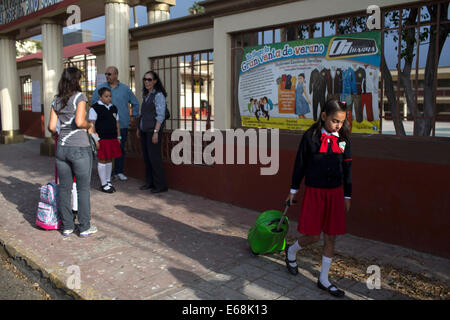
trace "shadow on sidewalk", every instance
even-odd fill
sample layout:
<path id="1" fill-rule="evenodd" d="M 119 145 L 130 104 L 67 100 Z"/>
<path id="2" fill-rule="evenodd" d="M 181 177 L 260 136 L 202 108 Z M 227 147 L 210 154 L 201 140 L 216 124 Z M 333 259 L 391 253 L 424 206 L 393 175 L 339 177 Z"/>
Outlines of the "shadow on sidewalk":
<path id="1" fill-rule="evenodd" d="M 117 209 L 123 212 L 128 216 L 150 225 L 156 230 L 156 238 L 163 244 L 175 252 L 175 256 L 181 258 L 169 262 L 167 269 L 179 282 L 184 284 L 186 296 L 179 292 L 174 294 L 179 299 L 192 299 L 192 292 L 198 299 L 231 299 L 235 300 L 258 299 L 276 299 L 282 296 L 287 296 L 293 299 L 301 299 L 308 298 L 307 292 L 315 299 L 327 299 L 332 297 L 317 288 L 315 282 L 310 278 L 317 279 L 319 275 L 318 271 L 314 269 L 315 261 L 311 260 L 301 260 L 300 254 L 301 267 L 309 276 L 300 273 L 296 278 L 288 274 L 283 260 L 278 263 L 284 256 L 277 255 L 259 256 L 253 256 L 250 252 L 246 238 L 204 231 L 156 212 L 158 210 L 146 211 L 122 205 L 115 205 Z M 346 279 L 340 285 L 342 289 L 353 294 L 344 299 L 355 299 L 355 296 L 369 296 L 364 290 L 364 285 L 354 280 Z M 192 260 L 197 261 L 203 270 L 203 274 L 194 272 L 190 266 Z M 394 292 L 383 289 L 377 291 L 375 297 L 388 295 L 393 296 Z M 354 286 L 357 290 L 352 292 Z"/>
<path id="2" fill-rule="evenodd" d="M 9 172 L 20 171 L 26 170 L 31 177 L 42 176 L 50 174 L 54 176 L 55 157 L 41 156 L 40 153 L 40 143 L 44 140 L 37 138 L 25 138 L 25 142 L 21 143 L 5 145 L 0 145 L 1 165 L 8 168 L 4 168 Z"/>
<path id="3" fill-rule="evenodd" d="M 227 228 L 245 230 L 257 217 L 252 210 L 238 209 L 230 205 L 222 204 L 214 206 L 218 202 L 176 191 L 172 191 L 160 196 L 167 204 L 182 207 L 203 217 L 218 219 L 224 222 L 223 231 L 218 231 L 217 226 L 207 226 L 196 227 L 189 225 L 189 220 L 178 221 L 175 213 L 167 212 L 162 213 L 164 209 L 154 205 L 150 210 L 138 209 L 124 205 L 114 205 L 127 216 L 149 225 L 146 231 L 155 232 L 157 236 L 136 232 L 125 224 L 130 221 L 124 218 L 115 224 L 115 218 L 107 219 L 99 215 L 94 217 L 119 232 L 111 236 L 133 246 L 139 250 L 155 253 L 165 246 L 171 249 L 174 257 L 166 257 L 169 272 L 195 294 L 198 298 L 213 299 L 245 299 L 257 293 L 245 291 L 260 288 L 270 296 L 261 296 L 260 299 L 275 299 L 283 295 L 299 299 L 294 293 L 302 294 L 301 290 L 303 286 L 321 298 L 328 298 L 327 294 L 321 295 L 312 278 L 317 279 L 319 272 L 315 270 L 313 261 L 303 261 L 299 253 L 299 262 L 311 277 L 300 274 L 295 278 L 288 274 L 283 260 L 285 256 L 269 255 L 271 260 L 260 257 L 254 257 L 250 252 L 245 236 L 234 236 L 226 233 Z M 31 140 L 19 145 L 0 146 L 1 164 L 4 168 L 0 181 L 0 191 L 7 202 L 13 203 L 29 224 L 35 229 L 35 213 L 39 197 L 39 187 L 48 181 L 41 181 L 45 175 L 52 178 L 54 167 L 54 158 L 39 156 L 39 140 Z M 133 201 L 151 201 L 156 196 L 142 197 L 143 192 L 138 191 L 138 182 L 132 180 L 122 185 L 118 182 L 118 193 L 115 197 L 116 201 L 128 200 L 140 193 Z M 357 291 L 362 291 L 365 284 L 349 279 L 343 279 L 347 281 L 337 284 L 343 289 L 352 292 L 353 288 L 360 287 Z M 40 183 L 31 183 L 26 181 L 29 176 L 39 179 Z M 100 199 L 97 193 L 91 193 L 91 201 Z M 98 183 L 96 173 L 93 169 L 94 185 Z M 194 260 L 198 262 L 196 270 L 191 269 Z M 112 207 L 113 201 L 104 205 L 108 210 Z M 14 178 L 15 170 L 22 180 Z M 376 291 L 385 294 L 386 289 Z M 154 242 L 150 246 L 142 243 Z"/>
<path id="4" fill-rule="evenodd" d="M 40 200 L 39 189 L 42 185 L 26 182 L 11 176 L 8 177 L 2 177 L 12 182 L 9 184 L 4 182 L 0 180 L 0 191 L 6 201 L 10 202 L 16 205 L 17 210 L 22 214 L 24 218 L 33 228 L 37 228 L 35 223 L 36 217 L 36 211 L 38 203 Z"/>

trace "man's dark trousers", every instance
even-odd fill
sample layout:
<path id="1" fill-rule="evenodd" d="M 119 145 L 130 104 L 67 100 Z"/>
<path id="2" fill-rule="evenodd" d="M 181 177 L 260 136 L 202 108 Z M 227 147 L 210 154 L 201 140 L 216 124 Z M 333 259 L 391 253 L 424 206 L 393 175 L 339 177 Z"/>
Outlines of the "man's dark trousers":
<path id="1" fill-rule="evenodd" d="M 120 173 L 123 173 L 125 157 L 125 146 L 127 139 L 128 132 L 128 128 L 122 128 L 120 129 L 121 141 L 120 143 L 121 147 L 122 155 L 120 158 L 116 158 L 114 161 L 114 169 L 112 173 L 112 175 L 116 175 Z"/>

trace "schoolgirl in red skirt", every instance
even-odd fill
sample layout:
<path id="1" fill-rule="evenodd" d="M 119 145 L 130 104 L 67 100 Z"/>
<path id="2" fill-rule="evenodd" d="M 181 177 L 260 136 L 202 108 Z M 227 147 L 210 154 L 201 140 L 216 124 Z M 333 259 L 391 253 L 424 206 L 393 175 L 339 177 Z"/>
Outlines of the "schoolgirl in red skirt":
<path id="1" fill-rule="evenodd" d="M 335 100 L 328 100 L 323 108 L 318 121 L 309 128 L 303 136 L 296 157 L 292 178 L 291 190 L 288 197 L 288 201 L 292 202 L 300 186 L 301 181 L 305 178 L 305 191 L 302 202 L 298 224 L 298 230 L 302 235 L 297 241 L 286 247 L 286 265 L 289 272 L 294 275 L 298 274 L 296 255 L 300 249 L 313 243 L 319 241 L 321 233 L 324 232 L 324 243 L 321 272 L 317 284 L 319 288 L 337 297 L 342 297 L 346 294 L 329 281 L 328 275 L 334 252 L 335 237 L 346 233 L 345 214 L 350 208 L 350 202 L 352 190 L 352 163 L 350 143 L 349 139 L 350 131 L 346 116 L 346 104 Z"/>
<path id="2" fill-rule="evenodd" d="M 112 99 L 111 90 L 108 88 L 102 88 L 98 91 L 100 98 L 96 103 L 91 106 L 89 113 L 89 119 L 95 126 L 94 138 L 99 142 L 98 155 L 98 172 L 101 183 L 101 191 L 108 193 L 113 193 L 115 190 L 111 183 L 112 163 L 112 159 L 119 158 L 122 154 L 120 146 L 120 128 L 118 114 L 118 110 L 116 106 L 111 104 Z"/>

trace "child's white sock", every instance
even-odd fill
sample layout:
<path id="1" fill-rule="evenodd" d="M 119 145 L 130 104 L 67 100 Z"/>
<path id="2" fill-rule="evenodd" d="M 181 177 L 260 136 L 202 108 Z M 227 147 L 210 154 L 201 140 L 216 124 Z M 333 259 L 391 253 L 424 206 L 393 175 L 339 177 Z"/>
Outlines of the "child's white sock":
<path id="1" fill-rule="evenodd" d="M 78 211 L 78 200 L 77 193 L 76 182 L 73 182 L 72 193 L 72 210 L 74 211 Z"/>
<path id="2" fill-rule="evenodd" d="M 292 261 L 296 261 L 296 256 L 297 252 L 301 249 L 301 247 L 298 242 L 297 240 L 296 242 L 291 245 L 288 250 L 288 260 Z M 295 267 L 296 265 L 296 263 L 289 263 L 291 267 Z"/>
<path id="3" fill-rule="evenodd" d="M 328 276 L 330 268 L 332 262 L 332 258 L 329 258 L 325 256 L 322 257 L 322 262 L 321 271 L 319 279 L 322 285 L 328 288 L 331 284 L 329 281 Z M 336 290 L 334 289 L 333 289 L 331 290 Z"/>
<path id="4" fill-rule="evenodd" d="M 107 183 L 106 174 L 106 164 L 100 163 L 98 163 L 98 172 L 102 187 L 103 185 L 104 187 Z"/>
<path id="5" fill-rule="evenodd" d="M 112 167 L 112 162 L 108 163 L 106 163 L 105 166 L 106 170 L 105 175 L 107 183 L 111 184 L 110 183 L 111 179 Z"/>

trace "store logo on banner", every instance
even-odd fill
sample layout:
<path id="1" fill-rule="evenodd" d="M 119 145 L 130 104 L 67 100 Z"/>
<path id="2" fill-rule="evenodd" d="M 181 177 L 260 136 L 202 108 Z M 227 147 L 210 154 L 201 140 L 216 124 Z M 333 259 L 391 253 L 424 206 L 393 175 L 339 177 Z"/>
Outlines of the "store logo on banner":
<path id="1" fill-rule="evenodd" d="M 332 38 L 327 55 L 327 59 L 339 59 L 357 56 L 373 55 L 378 53 L 378 50 L 375 39 L 346 38 Z"/>

